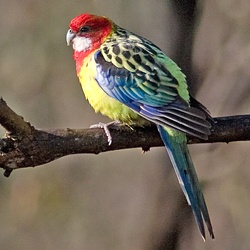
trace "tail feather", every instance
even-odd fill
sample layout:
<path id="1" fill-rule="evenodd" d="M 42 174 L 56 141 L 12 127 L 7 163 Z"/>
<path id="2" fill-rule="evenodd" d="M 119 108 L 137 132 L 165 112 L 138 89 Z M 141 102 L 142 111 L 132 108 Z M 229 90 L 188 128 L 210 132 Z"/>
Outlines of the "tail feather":
<path id="1" fill-rule="evenodd" d="M 189 204 L 192 208 L 198 227 L 203 238 L 205 241 L 205 234 L 204 221 L 206 224 L 210 235 L 214 240 L 214 235 L 210 219 L 207 208 L 198 179 L 186 142 L 186 136 L 184 133 L 180 132 L 158 125 L 158 130 L 163 141 L 169 154 L 172 163 L 180 184 L 187 200 Z M 172 134 L 177 133 L 177 136 Z"/>

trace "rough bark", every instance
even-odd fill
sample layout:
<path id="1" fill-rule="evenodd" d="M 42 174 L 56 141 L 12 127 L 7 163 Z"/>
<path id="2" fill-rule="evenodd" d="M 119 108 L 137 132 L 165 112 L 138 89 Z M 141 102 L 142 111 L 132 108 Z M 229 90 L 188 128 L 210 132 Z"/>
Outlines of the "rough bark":
<path id="1" fill-rule="evenodd" d="M 162 142 L 155 126 L 144 128 L 136 128 L 132 129 L 125 126 L 122 126 L 111 129 L 112 135 L 112 144 L 108 146 L 106 135 L 102 129 L 52 129 L 42 130 L 34 128 L 30 123 L 25 121 L 22 117 L 18 115 L 9 107 L 3 99 L 0 99 L 0 124 L 7 130 L 6 137 L 0 140 L 0 150 L 1 154 L 0 161 L 0 167 L 5 169 L 5 176 L 9 176 L 12 170 L 20 168 L 33 167 L 47 163 L 64 156 L 72 154 L 79 154 L 88 153 L 97 154 L 103 152 L 122 149 L 141 147 L 144 151 L 148 151 L 152 147 L 163 146 Z M 250 140 L 250 115 L 237 116 L 214 118 L 214 122 L 209 139 L 205 141 L 192 137 L 188 137 L 188 143 L 203 143 L 224 142 L 241 141 Z"/>

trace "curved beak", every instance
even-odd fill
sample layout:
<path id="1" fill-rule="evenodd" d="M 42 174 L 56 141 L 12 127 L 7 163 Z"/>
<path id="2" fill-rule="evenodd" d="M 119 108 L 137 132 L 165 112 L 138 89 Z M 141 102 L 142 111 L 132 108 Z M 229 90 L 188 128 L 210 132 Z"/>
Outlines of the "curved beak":
<path id="1" fill-rule="evenodd" d="M 76 36 L 76 34 L 70 29 L 69 29 L 66 35 L 66 42 L 68 47 L 72 42 L 72 41 Z"/>

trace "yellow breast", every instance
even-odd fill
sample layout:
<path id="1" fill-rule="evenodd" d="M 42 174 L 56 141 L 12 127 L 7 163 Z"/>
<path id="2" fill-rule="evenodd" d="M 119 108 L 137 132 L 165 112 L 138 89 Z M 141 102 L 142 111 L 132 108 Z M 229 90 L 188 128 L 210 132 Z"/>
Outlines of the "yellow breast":
<path id="1" fill-rule="evenodd" d="M 118 101 L 110 97 L 102 90 L 98 84 L 95 79 L 96 73 L 96 65 L 93 56 L 91 56 L 86 59 L 85 60 L 83 65 L 82 65 L 81 69 L 78 73 L 78 75 L 82 88 L 86 98 L 95 111 L 107 116 L 113 120 L 118 120 L 129 125 L 131 125 L 135 123 L 139 125 L 145 125 L 147 122 L 136 113 L 129 108 L 125 105 Z"/>

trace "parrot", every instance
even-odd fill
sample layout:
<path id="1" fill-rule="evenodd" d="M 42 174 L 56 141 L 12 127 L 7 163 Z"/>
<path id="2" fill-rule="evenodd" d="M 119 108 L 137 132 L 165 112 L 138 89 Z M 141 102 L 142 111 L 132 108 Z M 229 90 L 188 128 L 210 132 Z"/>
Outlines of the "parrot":
<path id="1" fill-rule="evenodd" d="M 187 145 L 187 134 L 201 139 L 206 140 L 211 133 L 211 127 L 212 119 L 208 110 L 189 93 L 186 77 L 177 64 L 172 60 L 157 46 L 147 39 L 120 27 L 107 17 L 84 13 L 77 16 L 71 20 L 66 36 L 67 45 L 73 45 L 73 55 L 76 65 L 76 72 L 83 90 L 85 97 L 96 113 L 98 112 L 110 118 L 115 123 L 119 123 L 130 126 L 149 126 L 155 124 L 168 153 L 179 182 L 188 203 L 191 207 L 199 230 L 204 242 L 206 238 L 205 231 L 205 224 L 212 239 L 214 239 L 213 229 L 207 207 Z M 110 145 L 113 139 L 107 127 L 111 124 L 99 124 L 105 131 Z"/>

